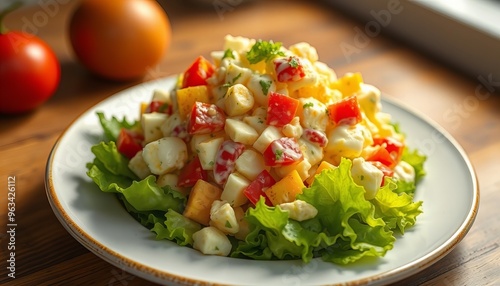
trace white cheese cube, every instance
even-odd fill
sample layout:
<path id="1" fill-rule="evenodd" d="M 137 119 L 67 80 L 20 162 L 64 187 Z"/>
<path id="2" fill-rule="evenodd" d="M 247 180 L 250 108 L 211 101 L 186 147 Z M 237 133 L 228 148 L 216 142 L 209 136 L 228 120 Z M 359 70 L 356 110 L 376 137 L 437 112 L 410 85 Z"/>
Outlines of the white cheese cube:
<path id="1" fill-rule="evenodd" d="M 268 126 L 261 134 L 254 143 L 253 146 L 255 149 L 261 153 L 263 153 L 265 150 L 273 141 L 283 137 L 285 136 L 281 133 L 280 129 L 274 126 Z"/>
<path id="2" fill-rule="evenodd" d="M 255 42 L 255 40 L 239 36 L 236 36 L 226 35 L 224 39 L 223 50 L 230 49 L 240 53 L 246 52 L 251 49 Z"/>
<path id="3" fill-rule="evenodd" d="M 231 85 L 242 84 L 246 84 L 250 78 L 252 74 L 252 72 L 250 69 L 239 66 L 232 62 L 229 62 L 229 63 L 226 68 L 225 84 Z"/>
<path id="4" fill-rule="evenodd" d="M 252 145 L 256 141 L 259 136 L 256 130 L 249 125 L 239 120 L 227 118 L 225 124 L 224 129 L 226 133 L 233 141 L 241 143 L 247 145 Z"/>
<path id="5" fill-rule="evenodd" d="M 180 169 L 184 166 L 188 158 L 187 147 L 184 141 L 176 137 L 165 137 L 158 140 L 148 143 L 143 149 L 142 155 L 144 160 L 152 173 L 158 175 L 160 175 Z"/>
<path id="6" fill-rule="evenodd" d="M 216 228 L 211 226 L 205 227 L 200 230 L 196 232 L 192 235 L 193 241 L 193 248 L 199 250 L 202 254 L 212 255 L 227 256 L 230 252 L 232 247 L 231 243 L 225 234 Z"/>
<path id="7" fill-rule="evenodd" d="M 328 124 L 329 119 L 326 110 L 326 106 L 320 101 L 312 97 L 306 98 L 299 98 L 300 105 L 299 114 L 301 123 L 304 128 L 316 129 L 324 132 Z"/>
<path id="8" fill-rule="evenodd" d="M 168 91 L 157 89 L 156 88 L 153 92 L 152 101 L 158 101 L 166 103 L 171 104 L 172 100 L 171 99 L 170 93 Z"/>
<path id="9" fill-rule="evenodd" d="M 214 138 L 215 137 L 214 134 L 196 134 L 192 136 L 191 139 L 189 143 L 190 144 L 189 147 L 192 152 L 196 154 L 197 154 L 201 151 L 197 148 L 199 148 L 199 144 L 203 142 Z"/>
<path id="10" fill-rule="evenodd" d="M 341 124 L 327 132 L 328 142 L 327 146 L 325 148 L 325 156 L 328 161 L 335 164 L 339 163 L 341 157 L 352 159 L 360 156 L 364 147 L 371 145 L 372 140 L 371 135 L 367 128 L 360 124 L 353 125 Z"/>
<path id="11" fill-rule="evenodd" d="M 254 105 L 254 98 L 252 94 L 244 85 L 240 84 L 236 84 L 228 88 L 224 98 L 224 109 L 226 113 L 230 116 L 235 116 L 242 115 L 246 113 L 252 109 Z"/>
<path id="12" fill-rule="evenodd" d="M 305 161 L 306 160 L 313 166 L 321 162 L 324 156 L 324 150 L 317 144 L 315 144 L 301 137 L 298 141 L 301 150 L 304 156 Z"/>
<path id="13" fill-rule="evenodd" d="M 318 211 L 314 206 L 304 201 L 300 200 L 295 200 L 295 201 L 287 203 L 283 203 L 278 206 L 283 210 L 289 212 L 289 218 L 298 221 L 302 221 L 314 218 L 317 215 Z"/>
<path id="14" fill-rule="evenodd" d="M 404 161 L 400 161 L 394 168 L 394 178 L 396 178 L 402 181 L 406 182 L 410 182 L 410 183 L 415 181 L 415 171 L 412 165 Z"/>
<path id="15" fill-rule="evenodd" d="M 309 161 L 305 159 L 293 164 L 276 167 L 274 168 L 275 174 L 279 176 L 281 178 L 283 178 L 289 174 L 294 170 L 296 170 L 303 181 L 304 181 L 311 176 L 310 175 L 309 170 L 311 169 L 311 165 Z"/>
<path id="16" fill-rule="evenodd" d="M 282 133 L 286 136 L 291 138 L 295 138 L 297 139 L 301 137 L 303 133 L 303 129 L 301 125 L 300 126 L 300 121 L 299 117 L 294 117 L 290 123 L 286 124 L 282 127 Z"/>
<path id="17" fill-rule="evenodd" d="M 140 151 L 129 161 L 128 165 L 129 169 L 141 179 L 143 179 L 152 174 L 142 156 L 142 151 Z"/>
<path id="18" fill-rule="evenodd" d="M 161 127 L 167 119 L 167 114 L 161 113 L 153 112 L 155 113 L 146 113 L 142 114 L 141 119 L 141 123 L 143 131 L 144 139 L 144 144 L 160 139 L 164 136 L 162 132 Z"/>
<path id="19" fill-rule="evenodd" d="M 261 154 L 251 149 L 246 149 L 238 158 L 235 162 L 235 166 L 236 170 L 248 179 L 252 181 L 255 180 L 258 175 L 264 170 L 269 170 L 269 167 L 265 165 L 265 162 Z"/>
<path id="20" fill-rule="evenodd" d="M 229 234 L 236 234 L 239 230 L 239 225 L 235 215 L 234 209 L 233 209 L 228 202 L 216 200 L 212 204 L 210 212 L 210 225 L 216 227 L 224 233 Z"/>
<path id="21" fill-rule="evenodd" d="M 372 164 L 367 162 L 363 158 L 359 157 L 361 158 L 356 158 L 352 161 L 351 174 L 354 182 L 359 185 L 364 187 L 365 191 L 365 199 L 370 200 L 375 197 L 382 182 L 383 174 L 379 169 Z"/>
<path id="22" fill-rule="evenodd" d="M 221 137 L 209 139 L 198 144 L 198 147 L 196 148 L 201 165 L 204 170 L 213 170 L 214 165 L 216 160 L 217 153 L 220 146 L 225 139 Z"/>
<path id="23" fill-rule="evenodd" d="M 257 116 L 246 116 L 243 118 L 243 122 L 244 122 L 250 126 L 255 130 L 256 130 L 258 134 L 261 134 L 267 127 L 265 117 Z"/>
<path id="24" fill-rule="evenodd" d="M 272 79 L 271 75 L 263 74 L 265 75 L 259 74 L 253 74 L 250 78 L 247 87 L 252 93 L 257 104 L 263 106 L 267 106 L 268 102 L 268 96 L 269 92 L 276 92 L 276 85 Z"/>
<path id="25" fill-rule="evenodd" d="M 300 42 L 290 46 L 289 49 L 291 52 L 300 57 L 307 59 L 312 63 L 317 62 L 318 58 L 317 50 L 307 42 Z"/>
<path id="26" fill-rule="evenodd" d="M 160 128 L 162 132 L 164 137 L 167 137 L 172 136 L 172 133 L 176 127 L 180 126 L 183 124 L 181 119 L 179 113 L 174 113 L 166 118 L 166 119 L 163 123 Z"/>
<path id="27" fill-rule="evenodd" d="M 224 187 L 223 191 L 221 195 L 221 200 L 227 201 L 231 206 L 236 207 L 240 206 L 246 203 L 247 199 L 243 192 L 250 183 L 250 181 L 240 174 L 236 172 L 230 174 Z"/>

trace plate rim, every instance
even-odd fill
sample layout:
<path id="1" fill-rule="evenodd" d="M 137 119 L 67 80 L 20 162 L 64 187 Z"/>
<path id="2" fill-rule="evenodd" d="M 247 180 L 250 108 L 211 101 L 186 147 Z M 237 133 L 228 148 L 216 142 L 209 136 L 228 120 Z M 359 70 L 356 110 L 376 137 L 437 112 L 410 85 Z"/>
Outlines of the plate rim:
<path id="1" fill-rule="evenodd" d="M 160 270 L 133 260 L 107 247 L 83 230 L 68 214 L 57 197 L 53 180 L 53 160 L 62 140 L 75 123 L 100 105 L 119 97 L 140 86 L 147 86 L 159 82 L 173 81 L 175 75 L 164 77 L 140 83 L 126 88 L 111 95 L 88 108 L 79 115 L 63 129 L 52 148 L 47 159 L 44 182 L 47 197 L 50 205 L 56 217 L 68 233 L 87 249 L 103 260 L 125 271 L 152 282 L 157 283 L 163 283 L 167 281 L 179 284 L 214 285 L 231 285 L 222 283 L 196 279 L 187 277 L 164 270 Z M 425 122 L 440 133 L 444 138 L 449 141 L 460 155 L 466 166 L 473 186 L 471 206 L 464 220 L 453 234 L 439 246 L 422 257 L 400 267 L 371 276 L 347 282 L 348 285 L 362 285 L 370 283 L 392 283 L 404 279 L 429 267 L 450 253 L 463 239 L 471 228 L 477 216 L 479 210 L 480 192 L 477 174 L 473 165 L 465 150 L 455 138 L 439 124 L 425 114 L 417 112 L 413 107 L 407 105 L 400 100 L 383 93 L 382 100 Z"/>

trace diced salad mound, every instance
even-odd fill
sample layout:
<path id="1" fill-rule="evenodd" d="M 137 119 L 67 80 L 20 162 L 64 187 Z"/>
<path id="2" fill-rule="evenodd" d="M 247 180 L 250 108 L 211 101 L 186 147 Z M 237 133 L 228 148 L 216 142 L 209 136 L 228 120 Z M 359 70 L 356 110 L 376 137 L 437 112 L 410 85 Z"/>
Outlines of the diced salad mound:
<path id="1" fill-rule="evenodd" d="M 298 43 L 286 48 L 277 42 L 226 36 L 222 50 L 212 52 L 210 61 L 200 56 L 180 75 L 174 90 L 155 90 L 150 101 L 140 105 L 140 119 L 132 123 L 97 113 L 108 140 L 91 147 L 96 159 L 88 165 L 88 174 L 103 192 L 116 193 L 126 208 L 139 222 L 153 231 L 158 239 L 167 239 L 207 254 L 256 259 L 301 259 L 306 263 L 316 256 L 333 263 L 347 264 L 368 256 L 382 256 L 393 247 L 395 231 L 402 233 L 416 223 L 423 202 L 413 200 L 416 185 L 425 174 L 423 167 L 426 157 L 406 145 L 405 137 L 382 109 L 379 89 L 362 81 L 360 73 L 351 73 L 338 77 L 334 70 L 318 60 L 317 51 L 307 43 Z"/>

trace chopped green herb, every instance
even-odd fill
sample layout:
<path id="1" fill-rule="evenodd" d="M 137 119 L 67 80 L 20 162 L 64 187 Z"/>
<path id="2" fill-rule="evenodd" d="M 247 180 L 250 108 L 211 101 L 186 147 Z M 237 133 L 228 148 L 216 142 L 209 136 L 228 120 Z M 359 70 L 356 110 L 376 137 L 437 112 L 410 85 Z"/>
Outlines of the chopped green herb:
<path id="1" fill-rule="evenodd" d="M 263 94 L 267 96 L 270 86 L 271 88 L 272 82 L 271 80 L 267 81 L 265 80 L 260 80 L 259 83 L 262 89 Z"/>
<path id="2" fill-rule="evenodd" d="M 233 52 L 233 50 L 228 48 L 228 49 L 225 50 L 222 59 L 229 58 L 235 59 Z"/>
<path id="3" fill-rule="evenodd" d="M 278 42 L 258 40 L 246 54 L 249 63 L 254 64 L 258 63 L 262 61 L 267 61 L 277 56 L 284 56 L 285 54 L 280 49 L 283 43 Z"/>
<path id="4" fill-rule="evenodd" d="M 311 102 L 307 102 L 309 103 L 305 103 L 303 106 L 304 110 L 306 108 L 312 107 L 315 105 Z"/>
<path id="5" fill-rule="evenodd" d="M 232 226 L 229 221 L 226 221 L 225 226 L 227 228 L 232 228 Z"/>
<path id="6" fill-rule="evenodd" d="M 242 75 L 242 73 L 239 73 L 238 75 L 233 78 L 231 82 L 224 83 L 222 86 L 225 87 L 229 87 L 235 84 L 235 83 Z"/>
<path id="7" fill-rule="evenodd" d="M 233 78 L 232 83 L 234 84 L 242 75 L 242 73 L 240 73 L 235 77 Z"/>
<path id="8" fill-rule="evenodd" d="M 276 161 L 282 160 L 281 159 L 283 155 L 283 150 L 278 149 L 278 150 L 275 151 L 275 157 Z"/>
<path id="9" fill-rule="evenodd" d="M 297 58 L 295 57 L 290 57 L 289 59 L 289 63 L 291 67 L 296 68 L 299 66 L 299 62 Z"/>

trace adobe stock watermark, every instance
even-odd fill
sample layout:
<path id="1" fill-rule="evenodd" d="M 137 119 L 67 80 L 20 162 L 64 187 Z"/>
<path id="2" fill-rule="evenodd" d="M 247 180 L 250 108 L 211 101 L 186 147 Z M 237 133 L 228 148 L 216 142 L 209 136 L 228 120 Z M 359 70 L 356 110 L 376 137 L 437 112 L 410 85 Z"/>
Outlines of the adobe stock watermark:
<path id="1" fill-rule="evenodd" d="M 107 285 L 111 286 L 114 285 L 121 285 L 125 286 L 129 284 L 129 282 L 134 280 L 136 277 L 133 275 L 127 272 L 123 269 L 112 269 L 111 272 L 112 276 L 113 277 L 109 279 Z"/>
<path id="2" fill-rule="evenodd" d="M 355 34 L 352 43 L 342 42 L 340 45 L 342 52 L 348 63 L 351 63 L 351 55 L 360 53 L 364 48 L 368 46 L 372 38 L 377 37 L 382 32 L 382 28 L 387 27 L 391 23 L 393 15 L 397 15 L 401 13 L 404 8 L 401 4 L 399 0 L 390 0 L 387 4 L 387 8 L 379 11 L 371 10 L 370 14 L 374 19 L 366 23 L 363 30 L 358 27 L 354 27 Z"/>
<path id="3" fill-rule="evenodd" d="M 480 83 L 476 86 L 474 95 L 470 95 L 466 97 L 458 104 L 453 105 L 447 110 L 443 114 L 443 119 L 447 122 L 452 124 L 451 127 L 454 130 L 458 129 L 461 125 L 464 119 L 466 119 L 470 117 L 472 113 L 476 112 L 479 106 L 480 102 L 489 99 L 495 91 L 500 91 L 500 80 L 494 78 L 494 75 L 491 73 L 486 76 L 481 75 L 476 78 Z"/>
<path id="4" fill-rule="evenodd" d="M 20 19 L 21 23 L 21 31 L 26 38 L 32 37 L 38 34 L 40 28 L 46 27 L 50 21 L 50 19 L 55 17 L 61 10 L 61 6 L 67 4 L 73 0 L 39 0 L 36 2 L 38 9 L 30 16 L 24 16 Z M 20 44 L 24 43 L 27 40 L 15 34 L 9 34 L 9 39 L 16 51 Z M 15 2 L 11 5 L 22 5 L 22 3 L 30 3 L 34 1 L 24 1 L 22 2 Z"/>
<path id="5" fill-rule="evenodd" d="M 444 121 L 451 124 L 451 130 L 456 130 L 460 128 L 465 120 L 471 117 L 474 112 L 477 112 L 481 101 L 485 101 L 489 99 L 494 92 L 500 91 L 500 80 L 496 79 L 492 73 L 491 73 L 486 76 L 480 75 L 476 78 L 479 82 L 475 89 L 474 94 L 466 97 L 459 103 L 452 105 L 446 110 L 444 111 L 442 116 Z M 436 150 L 436 146 L 445 140 L 444 136 L 438 130 L 434 130 L 429 137 L 418 142 L 416 147 L 428 156 L 432 155 Z"/>
<path id="6" fill-rule="evenodd" d="M 234 11 L 236 7 L 245 2 L 249 0 L 215 0 L 211 3 L 218 16 L 221 21 L 225 20 L 224 19 L 224 15 L 225 13 Z"/>

